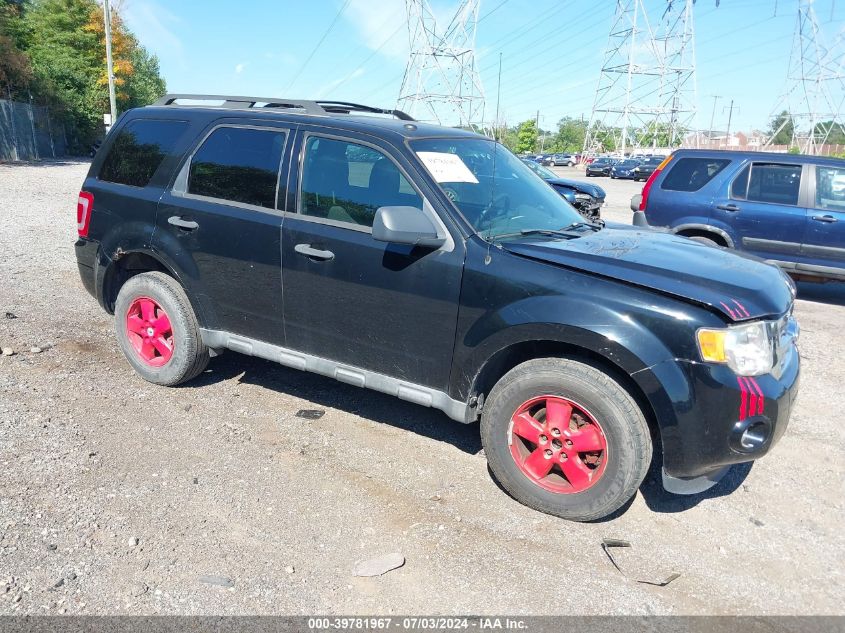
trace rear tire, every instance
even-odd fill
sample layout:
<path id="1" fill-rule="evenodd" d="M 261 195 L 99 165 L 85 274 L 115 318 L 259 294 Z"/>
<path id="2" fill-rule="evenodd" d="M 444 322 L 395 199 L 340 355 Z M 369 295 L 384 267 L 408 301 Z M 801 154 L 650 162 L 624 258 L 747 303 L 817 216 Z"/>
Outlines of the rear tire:
<path id="1" fill-rule="evenodd" d="M 117 339 L 122 352 L 133 368 L 144 379 L 158 385 L 173 386 L 192 379 L 201 373 L 209 363 L 210 352 L 201 339 L 198 322 L 188 299 L 181 285 L 173 278 L 161 272 L 149 272 L 133 276 L 120 288 L 115 305 L 115 327 Z"/>
<path id="2" fill-rule="evenodd" d="M 481 437 L 491 471 L 506 491 L 521 503 L 542 512 L 575 521 L 590 521 L 607 517 L 632 499 L 643 480 L 651 463 L 652 447 L 649 429 L 644 415 L 631 395 L 611 377 L 591 365 L 567 359 L 547 358 L 528 361 L 517 366 L 502 377 L 490 393 L 481 418 Z M 534 442 L 525 439 L 525 429 L 537 435 Z"/>

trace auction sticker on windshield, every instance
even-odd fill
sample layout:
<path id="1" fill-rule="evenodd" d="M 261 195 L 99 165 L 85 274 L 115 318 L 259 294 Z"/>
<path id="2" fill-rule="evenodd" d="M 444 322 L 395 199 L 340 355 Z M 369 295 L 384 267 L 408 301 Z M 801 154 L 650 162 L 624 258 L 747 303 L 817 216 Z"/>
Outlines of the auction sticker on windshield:
<path id="1" fill-rule="evenodd" d="M 417 154 L 431 174 L 438 183 L 443 183 L 448 182 L 452 183 L 459 182 L 478 184 L 479 182 L 470 170 L 458 155 L 449 153 L 421 151 Z"/>

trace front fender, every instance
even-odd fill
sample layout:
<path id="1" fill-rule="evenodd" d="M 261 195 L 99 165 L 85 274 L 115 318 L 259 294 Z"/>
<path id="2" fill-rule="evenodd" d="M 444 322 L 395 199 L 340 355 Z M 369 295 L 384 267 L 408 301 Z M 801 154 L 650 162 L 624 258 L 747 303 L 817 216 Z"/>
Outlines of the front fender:
<path id="1" fill-rule="evenodd" d="M 472 394 L 483 368 L 489 360 L 508 348 L 526 343 L 549 342 L 564 344 L 600 355 L 629 376 L 675 356 L 655 333 L 628 311 L 620 310 L 611 303 L 599 305 L 585 297 L 559 296 L 546 295 L 525 298 L 483 315 L 466 332 L 458 348 L 464 355 L 459 360 L 460 372 L 453 372 L 451 391 L 454 397 L 464 398 Z M 538 321 L 535 315 L 546 315 L 550 320 Z"/>

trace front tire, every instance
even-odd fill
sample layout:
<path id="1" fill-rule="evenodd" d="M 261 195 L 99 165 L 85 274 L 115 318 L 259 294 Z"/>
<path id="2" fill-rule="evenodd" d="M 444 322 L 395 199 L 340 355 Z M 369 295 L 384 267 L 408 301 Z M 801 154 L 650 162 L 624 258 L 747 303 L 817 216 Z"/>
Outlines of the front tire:
<path id="1" fill-rule="evenodd" d="M 695 235 L 697 236 L 690 236 L 689 239 L 693 240 L 711 247 L 718 247 L 723 246 L 715 240 L 705 236 Z"/>
<path id="2" fill-rule="evenodd" d="M 517 366 L 502 377 L 492 390 L 481 417 L 481 437 L 491 471 L 506 491 L 523 504 L 539 511 L 574 521 L 590 521 L 606 517 L 625 505 L 635 494 L 651 463 L 652 447 L 648 425 L 637 403 L 621 385 L 608 375 L 591 365 L 567 359 L 546 358 L 528 361 Z"/>
<path id="3" fill-rule="evenodd" d="M 122 352 L 136 372 L 147 381 L 160 385 L 173 386 L 192 379 L 202 372 L 208 364 L 210 356 L 208 349 L 202 341 L 197 320 L 190 303 L 181 285 L 173 278 L 161 272 L 149 272 L 133 276 L 120 288 L 115 305 L 115 326 L 117 339 Z"/>

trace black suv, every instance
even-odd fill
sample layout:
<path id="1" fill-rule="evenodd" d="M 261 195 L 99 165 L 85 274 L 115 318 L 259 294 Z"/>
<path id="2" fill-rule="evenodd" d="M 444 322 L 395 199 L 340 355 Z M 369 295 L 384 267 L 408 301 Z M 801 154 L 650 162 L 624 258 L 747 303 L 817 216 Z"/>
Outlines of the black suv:
<path id="1" fill-rule="evenodd" d="M 344 103 L 241 97 L 168 96 L 153 106 L 125 112 L 97 153 L 78 199 L 76 256 L 84 285 L 115 318 L 117 340 L 128 361 L 143 378 L 159 385 L 175 385 L 199 375 L 212 357 L 226 350 L 257 356 L 438 409 L 461 423 L 480 421 L 480 433 L 491 470 L 507 491 L 532 508 L 570 519 L 591 520 L 610 515 L 632 498 L 650 466 L 654 446 L 661 454 L 665 488 L 686 494 L 707 489 L 734 463 L 750 461 L 766 453 L 785 430 L 798 383 L 797 331 L 792 315 L 794 286 L 779 269 L 754 259 L 648 229 L 588 223 L 547 184 L 501 145 L 474 133 L 415 122 L 402 113 Z"/>

